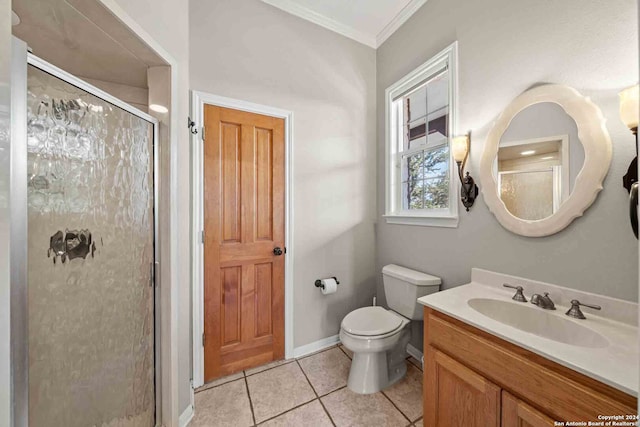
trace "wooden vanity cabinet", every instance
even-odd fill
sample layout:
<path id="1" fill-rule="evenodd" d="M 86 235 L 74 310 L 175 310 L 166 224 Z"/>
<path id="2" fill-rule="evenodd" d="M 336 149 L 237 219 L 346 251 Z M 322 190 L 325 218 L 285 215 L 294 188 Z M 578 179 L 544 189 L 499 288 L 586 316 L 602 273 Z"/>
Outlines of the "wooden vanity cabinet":
<path id="1" fill-rule="evenodd" d="M 424 413 L 433 415 L 431 423 L 425 425 L 444 426 L 493 427 L 500 427 L 500 421 L 499 417 L 501 392 L 500 388 L 483 377 L 438 350 L 433 349 L 427 353 L 425 362 L 424 379 L 426 385 Z"/>
<path id="2" fill-rule="evenodd" d="M 554 426 L 554 421 L 598 421 L 598 415 L 625 415 L 636 414 L 637 402 L 636 398 L 471 326 L 429 308 L 425 308 L 424 346 L 425 350 L 424 385 L 424 425 L 431 427 L 531 427 Z"/>
<path id="3" fill-rule="evenodd" d="M 507 392 L 503 390 L 502 395 L 501 419 L 503 427 L 546 427 L 554 425 L 554 420 Z"/>

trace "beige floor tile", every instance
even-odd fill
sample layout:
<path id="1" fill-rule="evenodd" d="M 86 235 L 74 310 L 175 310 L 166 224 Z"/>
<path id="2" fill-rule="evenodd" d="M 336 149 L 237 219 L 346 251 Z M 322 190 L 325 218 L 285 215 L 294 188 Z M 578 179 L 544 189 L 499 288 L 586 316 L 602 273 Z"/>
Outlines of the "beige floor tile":
<path id="1" fill-rule="evenodd" d="M 317 354 L 325 352 L 331 349 L 336 348 L 340 345 L 339 344 L 335 344 L 325 348 L 323 348 L 314 352 L 306 354 L 305 355 L 298 358 L 298 360 L 301 360 L 302 358 L 306 358 Z"/>
<path id="2" fill-rule="evenodd" d="M 250 395 L 257 423 L 261 422 L 302 404 L 313 400 L 316 396 L 297 363 L 289 363 L 284 365 L 247 377 Z"/>
<path id="3" fill-rule="evenodd" d="M 300 365 L 317 393 L 321 396 L 342 387 L 347 385 L 347 382 L 351 361 L 339 348 L 335 347 L 331 349 L 299 360 Z"/>
<path id="4" fill-rule="evenodd" d="M 422 365 L 421 361 L 412 356 L 410 357 L 409 357 L 408 361 L 420 370 L 422 370 Z"/>
<path id="5" fill-rule="evenodd" d="M 376 426 L 397 427 L 407 426 L 409 423 L 406 419 L 393 405 L 387 398 L 380 393 L 365 395 L 356 394 L 347 388 L 344 388 L 321 398 L 327 410 L 337 427 L 346 426 Z"/>
<path id="6" fill-rule="evenodd" d="M 422 408 L 422 372 L 412 364 L 408 363 L 406 376 L 398 382 L 383 391 L 400 410 L 412 421 L 414 421 L 421 417 L 423 413 Z"/>
<path id="7" fill-rule="evenodd" d="M 246 376 L 253 375 L 260 372 L 285 364 L 290 363 L 296 361 L 293 359 L 289 360 L 280 360 L 276 361 L 263 365 L 259 366 L 255 368 L 249 369 L 245 371 Z"/>
<path id="8" fill-rule="evenodd" d="M 253 425 L 253 421 L 250 404 L 244 379 L 240 379 L 202 392 L 195 395 L 195 417 L 189 425 L 191 427 L 216 427 L 231 426 L 236 427 L 249 426 Z"/>
<path id="9" fill-rule="evenodd" d="M 242 371 L 237 373 L 217 379 L 203 385 L 195 390 L 195 394 L 205 390 L 227 383 L 244 377 L 244 373 Z"/>
<path id="10" fill-rule="evenodd" d="M 415 427 L 423 427 L 423 419 L 419 419 L 421 420 L 416 421 L 414 424 Z"/>
<path id="11" fill-rule="evenodd" d="M 315 400 L 311 402 L 263 423 L 261 426 L 272 427 L 310 426 L 319 427 L 332 427 L 332 424 L 327 414 L 318 400 Z"/>
<path id="12" fill-rule="evenodd" d="M 339 347 L 351 358 L 353 358 L 353 352 L 345 347 L 344 345 L 340 344 Z"/>

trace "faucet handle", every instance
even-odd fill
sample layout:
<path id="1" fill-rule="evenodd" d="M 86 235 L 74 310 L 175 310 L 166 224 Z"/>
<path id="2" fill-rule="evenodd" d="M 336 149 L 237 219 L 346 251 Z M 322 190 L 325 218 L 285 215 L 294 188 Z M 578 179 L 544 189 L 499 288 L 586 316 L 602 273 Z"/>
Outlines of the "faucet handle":
<path id="1" fill-rule="evenodd" d="M 568 316 L 580 319 L 586 319 L 579 306 L 585 306 L 597 310 L 601 310 L 601 306 L 595 305 L 585 304 L 575 299 L 571 301 L 571 307 L 566 313 Z"/>
<path id="2" fill-rule="evenodd" d="M 582 303 L 577 300 L 572 300 L 571 303 L 574 304 L 574 303 L 580 306 L 583 306 L 591 308 L 597 310 L 601 310 L 602 308 L 602 307 L 597 305 L 593 305 Z"/>
<path id="3" fill-rule="evenodd" d="M 523 293 L 523 287 L 521 286 L 514 286 L 503 282 L 503 286 L 507 288 L 515 289 L 516 290 L 516 294 L 511 298 L 514 300 L 520 302 L 527 302 L 527 300 L 525 297 Z"/>

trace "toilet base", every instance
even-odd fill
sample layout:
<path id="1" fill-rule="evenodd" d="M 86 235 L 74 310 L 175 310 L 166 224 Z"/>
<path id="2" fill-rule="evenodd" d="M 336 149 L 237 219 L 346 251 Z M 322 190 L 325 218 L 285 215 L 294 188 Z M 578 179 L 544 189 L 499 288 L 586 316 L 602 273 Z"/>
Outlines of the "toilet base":
<path id="1" fill-rule="evenodd" d="M 400 335 L 396 344 L 390 350 L 373 352 L 360 351 L 354 351 L 353 357 L 349 374 L 347 386 L 352 391 L 359 394 L 370 394 L 375 393 L 394 384 L 405 376 L 407 370 L 406 361 L 406 347 L 409 341 L 410 335 L 409 328 L 404 328 Z"/>
<path id="2" fill-rule="evenodd" d="M 374 393 L 380 390 L 380 384 L 388 384 L 388 373 L 386 357 L 386 352 L 380 353 L 354 353 L 347 385 L 350 390 L 360 394 L 369 394 Z"/>

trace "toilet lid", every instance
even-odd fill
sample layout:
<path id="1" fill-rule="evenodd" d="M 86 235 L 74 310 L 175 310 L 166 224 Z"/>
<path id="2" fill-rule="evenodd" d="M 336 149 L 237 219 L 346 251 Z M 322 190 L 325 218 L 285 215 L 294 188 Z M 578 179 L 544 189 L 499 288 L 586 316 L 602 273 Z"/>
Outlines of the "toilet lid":
<path id="1" fill-rule="evenodd" d="M 387 310 L 378 306 L 371 306 L 357 309 L 348 314 L 342 321 L 342 328 L 347 332 L 354 335 L 372 336 L 385 334 L 391 332 L 401 326 L 402 320 L 400 317 L 391 313 Z"/>

